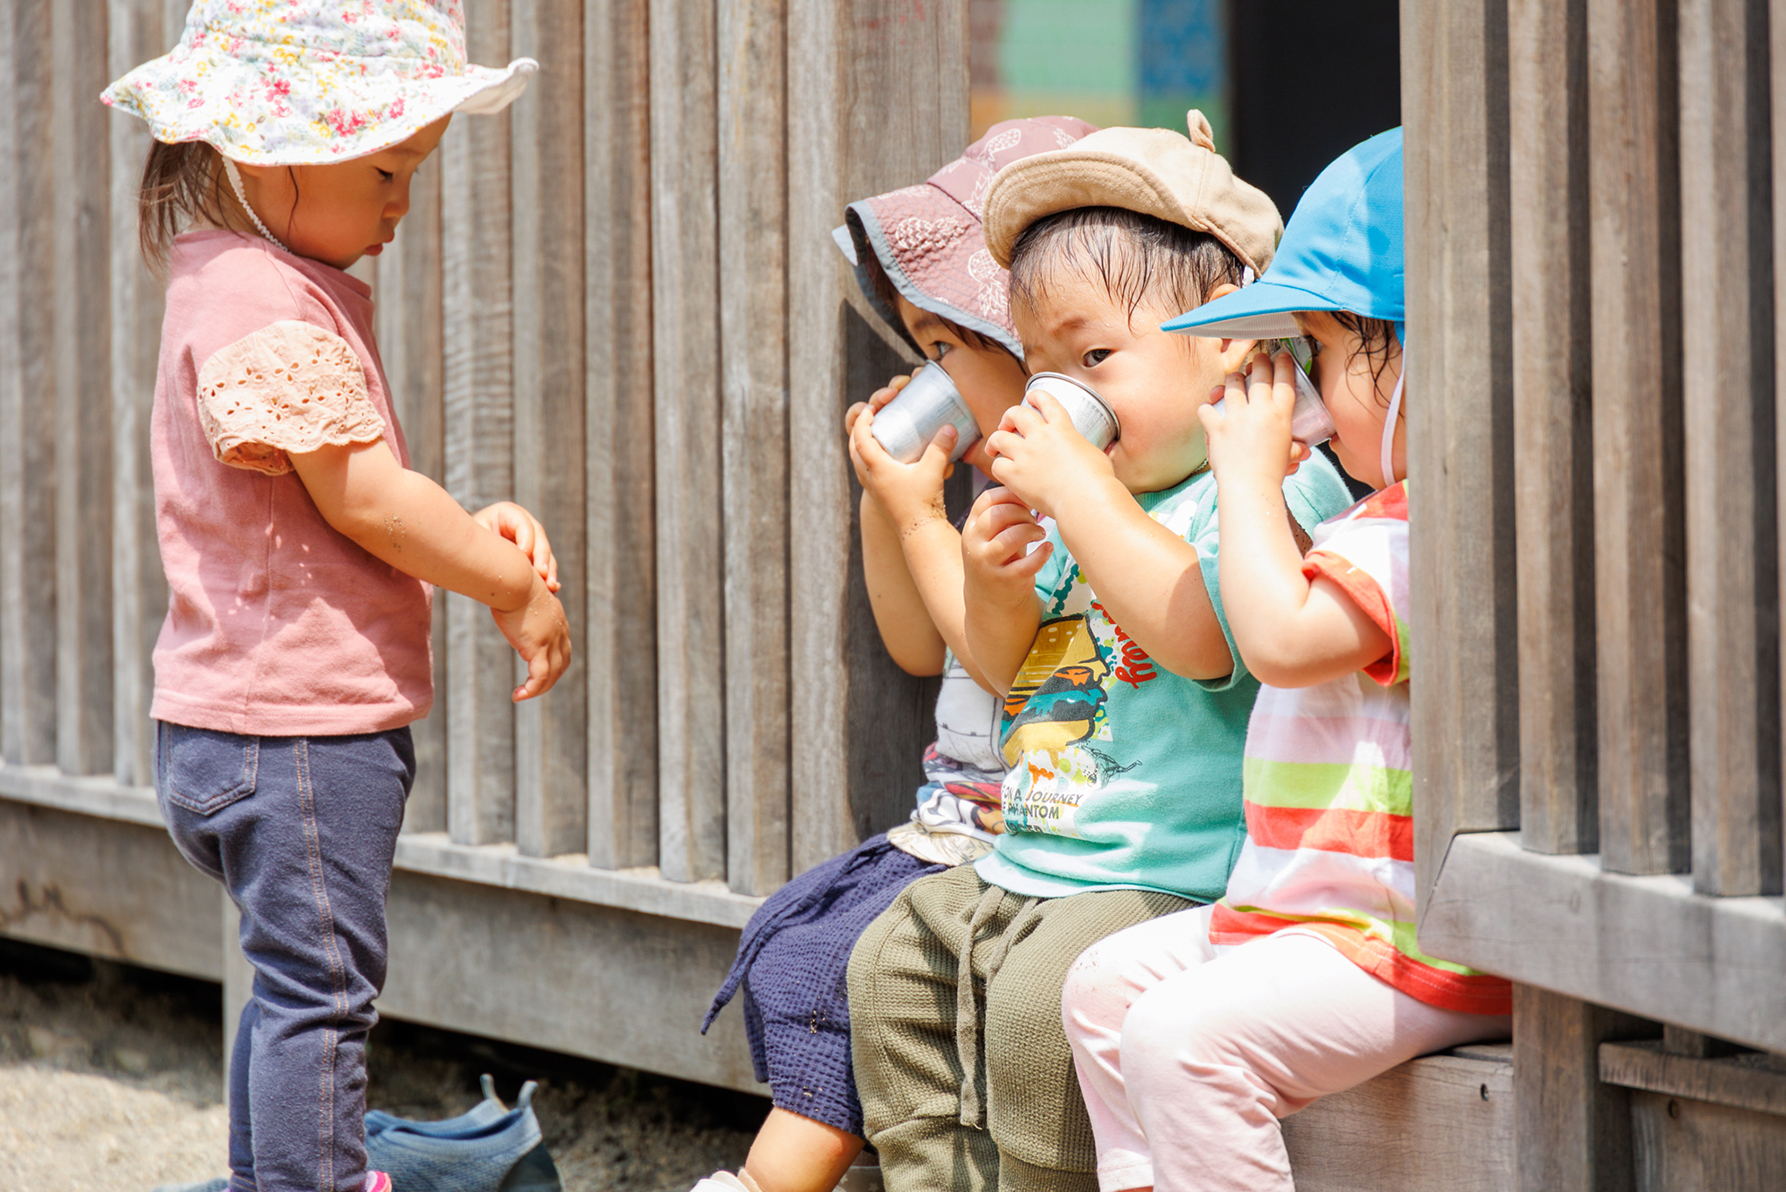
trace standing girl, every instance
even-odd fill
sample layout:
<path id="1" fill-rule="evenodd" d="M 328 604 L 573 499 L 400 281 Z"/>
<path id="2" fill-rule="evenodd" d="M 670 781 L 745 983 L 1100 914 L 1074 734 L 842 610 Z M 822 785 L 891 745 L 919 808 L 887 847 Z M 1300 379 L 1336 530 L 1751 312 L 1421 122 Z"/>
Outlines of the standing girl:
<path id="1" fill-rule="evenodd" d="M 1142 924 L 1096 943 L 1074 964 L 1063 995 L 1063 1018 L 1093 1125 L 1101 1192 L 1151 1187 L 1181 1192 L 1290 1192 L 1294 1185 L 1278 1121 L 1323 1096 L 1345 1090 L 1419 1054 L 1507 1035 L 1512 991 L 1508 982 L 1423 953 L 1415 937 L 1408 672 L 1408 508 L 1402 410 L 1402 140 L 1399 129 L 1366 141 L 1329 166 L 1305 194 L 1260 282 L 1165 324 L 1199 336 L 1304 332 L 1316 346 L 1314 375 L 1337 430 L 1331 443 L 1349 475 L 1379 491 L 1315 529 L 1305 558 L 1286 525 L 1280 482 L 1293 452 L 1289 418 L 1296 399 L 1288 352 L 1227 377 L 1225 413 L 1203 409 L 1225 536 L 1242 535 L 1253 549 L 1223 554 L 1219 583 L 1237 648 L 1262 685 L 1248 725 L 1243 776 L 1247 839 L 1221 902 Z"/>
<path id="2" fill-rule="evenodd" d="M 160 545 L 170 605 L 155 651 L 156 786 L 163 815 L 182 854 L 225 886 L 241 913 L 241 948 L 256 972 L 230 1064 L 230 1186 L 240 1192 L 385 1192 L 389 1178 L 364 1170 L 365 1039 L 386 971 L 385 900 L 414 757 L 408 725 L 430 711 L 430 584 L 485 602 L 529 672 L 514 699 L 543 695 L 567 667 L 571 649 L 544 530 L 521 508 L 503 503 L 470 516 L 433 482 L 410 470 L 376 348 L 369 288 L 342 271 L 394 238 L 416 169 L 438 143 L 454 110 L 497 112 L 523 89 L 536 64 L 524 58 L 499 71 L 467 65 L 458 1 L 199 0 L 177 48 L 117 81 L 102 98 L 147 120 L 155 137 L 139 198 L 143 249 L 169 279 L 151 441 Z"/>

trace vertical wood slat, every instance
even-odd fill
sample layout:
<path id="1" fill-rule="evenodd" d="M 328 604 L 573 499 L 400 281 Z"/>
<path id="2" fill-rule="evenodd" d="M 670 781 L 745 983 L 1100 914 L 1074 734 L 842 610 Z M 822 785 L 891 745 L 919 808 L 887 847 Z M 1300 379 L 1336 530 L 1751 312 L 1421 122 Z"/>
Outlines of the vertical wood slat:
<path id="1" fill-rule="evenodd" d="M 448 491 L 472 510 L 513 494 L 513 411 L 509 113 L 505 113 L 456 119 L 442 144 L 443 319 L 445 351 L 445 463 Z M 514 838 L 514 655 L 482 604 L 457 594 L 447 594 L 448 827 L 455 842 L 473 844 L 508 841 Z M 508 0 L 490 0 L 466 7 L 468 54 L 475 62 L 508 62 L 509 32 Z"/>
<path id="2" fill-rule="evenodd" d="M 1421 912 L 1454 833 L 1518 827 L 1519 778 L 1511 376 L 1506 9 L 1500 0 L 1433 5 L 1405 0 L 1401 7 L 1406 197 L 1407 385 L 1411 496 L 1419 511 L 1412 526 L 1412 634 L 1428 647 L 1414 650 L 1412 686 L 1423 694 L 1413 707 L 1416 857 Z"/>
<path id="3" fill-rule="evenodd" d="M 546 525 L 563 581 L 560 593 L 573 641 L 572 665 L 548 695 L 516 709 L 516 841 L 522 855 L 545 856 L 584 851 L 588 835 L 586 663 L 581 648 L 584 636 L 585 502 L 584 359 L 582 14 L 580 0 L 512 0 L 513 52 L 541 62 L 540 87 L 531 87 L 513 106 L 515 498 Z"/>
<path id="4" fill-rule="evenodd" d="M 1520 829 L 1523 847 L 1547 853 L 1589 853 L 1597 848 L 1594 582 L 1588 219 L 1587 0 L 1508 0 L 1509 173 L 1513 338 L 1514 502 L 1518 542 Z"/>
<path id="5" fill-rule="evenodd" d="M 587 631 L 583 643 L 588 704 L 589 858 L 592 865 L 616 868 L 655 865 L 658 857 L 657 754 L 657 662 L 654 479 L 652 242 L 647 11 L 650 0 L 588 0 L 584 17 L 586 225 Z"/>
<path id="6" fill-rule="evenodd" d="M 1770 127 L 1772 137 L 1773 201 L 1773 223 L 1777 237 L 1786 226 L 1786 0 L 1772 0 L 1769 11 L 1770 69 L 1772 73 Z M 1781 569 L 1775 580 L 1779 590 L 1786 590 L 1786 484 L 1780 484 L 1778 472 L 1780 461 L 1786 460 L 1786 398 L 1778 394 L 1778 379 L 1786 376 L 1786 255 L 1776 251 L 1774 265 L 1774 349 L 1776 390 L 1775 409 L 1776 523 L 1779 536 L 1776 546 Z M 1786 664 L 1781 665 L 1781 720 L 1775 727 L 1781 739 L 1786 741 Z M 1786 839 L 1782 839 L 1782 851 L 1786 853 Z M 1782 834 L 1786 837 L 1786 824 L 1782 824 Z"/>
<path id="7" fill-rule="evenodd" d="M 154 686 L 151 655 L 167 606 L 166 584 L 158 555 L 149 447 L 149 424 L 156 384 L 163 288 L 143 260 L 138 241 L 137 201 L 142 167 L 152 139 L 141 119 L 109 114 L 111 301 L 111 410 L 113 441 L 113 773 L 121 784 L 153 786 L 153 723 L 148 714 Z M 113 78 L 164 52 L 179 30 L 169 28 L 165 0 L 111 0 L 109 7 L 108 74 Z"/>
<path id="8" fill-rule="evenodd" d="M 903 363 L 874 330 L 853 278 L 829 237 L 849 201 L 920 181 L 960 152 L 967 140 L 967 5 L 931 6 L 916 11 L 890 0 L 788 0 L 789 219 L 789 327 L 790 443 L 811 445 L 810 455 L 790 468 L 790 508 L 799 514 L 798 531 L 790 535 L 790 592 L 791 724 L 791 870 L 796 873 L 842 851 L 908 808 L 919 775 L 918 753 L 930 730 L 932 687 L 899 673 L 878 640 L 862 593 L 854 485 L 842 443 L 841 416 L 850 401 L 864 398 Z M 904 97 L 900 120 L 886 121 L 884 95 Z"/>
<path id="9" fill-rule="evenodd" d="M 11 218 L 5 221 L 3 249 L 12 282 L 0 288 L 0 334 L 6 337 L 9 356 L 0 358 L 0 745 L 9 764 L 40 764 L 55 761 L 56 731 L 55 400 L 52 302 L 44 299 L 37 279 L 54 277 L 54 181 L 59 163 L 43 148 L 51 143 L 51 0 L 16 0 L 5 11 L 5 83 L 12 97 L 4 121 L 8 136 L 0 176 Z"/>
<path id="10" fill-rule="evenodd" d="M 1683 0 L 1680 9 L 1681 203 L 1686 481 L 1685 485 L 1693 876 L 1696 891 L 1722 895 L 1777 893 L 1781 888 L 1779 616 L 1774 444 L 1773 258 L 1766 0 Z"/>
<path id="11" fill-rule="evenodd" d="M 96 98 L 107 83 L 107 0 L 62 0 L 52 6 L 52 142 L 57 159 L 54 190 L 56 478 L 57 764 L 67 773 L 96 774 L 112 770 L 112 458 L 109 213 L 109 158 L 88 148 L 108 145 L 108 111 Z"/>
<path id="12" fill-rule="evenodd" d="M 1687 666 L 1681 416 L 1680 221 L 1677 29 L 1675 0 L 1589 0 L 1589 115 L 1594 391 L 1593 395 L 1599 751 L 1599 843 L 1602 867 L 1621 874 L 1684 872 L 1690 863 L 1687 757 Z"/>
<path id="13" fill-rule="evenodd" d="M 785 0 L 720 0 L 718 25 L 720 301 L 725 579 L 727 876 L 733 891 L 767 895 L 788 878 L 788 588 L 787 225 Z"/>
<path id="14" fill-rule="evenodd" d="M 660 862 L 664 877 L 685 882 L 725 876 L 724 557 L 723 553 L 718 294 L 716 30 L 715 0 L 651 0 L 649 23 L 656 472 Z"/>
<path id="15" fill-rule="evenodd" d="M 1602 1041 L 1636 1037 L 1655 1028 L 1641 1020 L 1531 986 L 1515 985 L 1513 1020 L 1516 1179 L 1521 1192 L 1624 1192 L 1632 1187 L 1632 1129 L 1628 1090 L 1599 1081 L 1598 1048 Z"/>
<path id="16" fill-rule="evenodd" d="M 376 307 L 379 346 L 396 416 L 402 428 L 413 469 L 444 485 L 444 356 L 442 310 L 442 165 L 438 154 L 424 162 L 412 180 L 409 210 L 396 237 L 378 259 L 379 285 Z M 405 831 L 444 831 L 447 827 L 448 740 L 446 619 L 446 592 L 435 591 L 431 633 L 436 705 L 428 717 L 412 725 L 418 773 L 404 812 Z"/>

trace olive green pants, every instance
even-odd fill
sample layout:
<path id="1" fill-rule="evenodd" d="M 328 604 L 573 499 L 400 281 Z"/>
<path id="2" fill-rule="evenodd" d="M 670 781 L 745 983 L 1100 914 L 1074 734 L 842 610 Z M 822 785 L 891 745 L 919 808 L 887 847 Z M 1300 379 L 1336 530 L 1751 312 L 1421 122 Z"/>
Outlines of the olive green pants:
<path id="1" fill-rule="evenodd" d="M 878 1151 L 887 1192 L 1097 1192 L 1093 1139 L 1061 1021 L 1061 995 L 1067 970 L 1087 946 L 1121 929 L 1194 905 L 1174 895 L 1137 891 L 1091 892 L 1044 900 L 1028 899 L 989 885 L 966 865 L 915 881 L 864 933 L 852 954 L 848 977 L 854 1073 L 865 1116 L 865 1134 Z"/>

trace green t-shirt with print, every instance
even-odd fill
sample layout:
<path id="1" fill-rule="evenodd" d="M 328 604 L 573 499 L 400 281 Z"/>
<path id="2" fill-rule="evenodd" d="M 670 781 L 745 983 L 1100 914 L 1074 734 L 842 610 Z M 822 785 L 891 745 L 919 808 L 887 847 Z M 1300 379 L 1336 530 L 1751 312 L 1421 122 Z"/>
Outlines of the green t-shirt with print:
<path id="1" fill-rule="evenodd" d="M 1205 682 L 1184 678 L 1155 663 L 1103 610 L 1053 526 L 1047 535 L 1055 550 L 1035 579 L 1044 619 L 1004 706 L 1000 741 L 1009 769 L 1001 791 L 1006 832 L 975 866 L 983 879 L 1019 895 L 1046 898 L 1099 889 L 1157 889 L 1205 902 L 1221 897 L 1245 833 L 1242 805 L 1242 749 L 1258 683 L 1244 668 L 1223 613 L 1218 581 L 1218 523 L 1215 480 L 1205 471 L 1168 490 L 1136 497 L 1149 515 L 1198 549 L 1205 586 L 1230 649 L 1234 669 L 1226 678 Z M 1347 508 L 1352 498 L 1332 465 L 1318 452 L 1283 485 L 1287 504 L 1301 526 L 1312 527 Z"/>

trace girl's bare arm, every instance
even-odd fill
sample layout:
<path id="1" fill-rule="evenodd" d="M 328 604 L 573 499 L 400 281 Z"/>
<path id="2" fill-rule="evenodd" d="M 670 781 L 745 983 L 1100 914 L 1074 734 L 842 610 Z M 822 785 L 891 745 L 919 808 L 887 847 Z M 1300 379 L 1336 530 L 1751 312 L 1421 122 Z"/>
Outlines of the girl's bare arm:
<path id="1" fill-rule="evenodd" d="M 416 578 L 488 604 L 499 627 L 529 667 L 528 680 L 515 690 L 516 700 L 541 695 L 555 683 L 569 663 L 571 647 L 564 611 L 526 554 L 509 541 L 479 524 L 448 494 L 429 478 L 404 468 L 381 439 L 372 443 L 331 446 L 291 456 L 293 466 L 326 522 L 380 560 Z"/>

